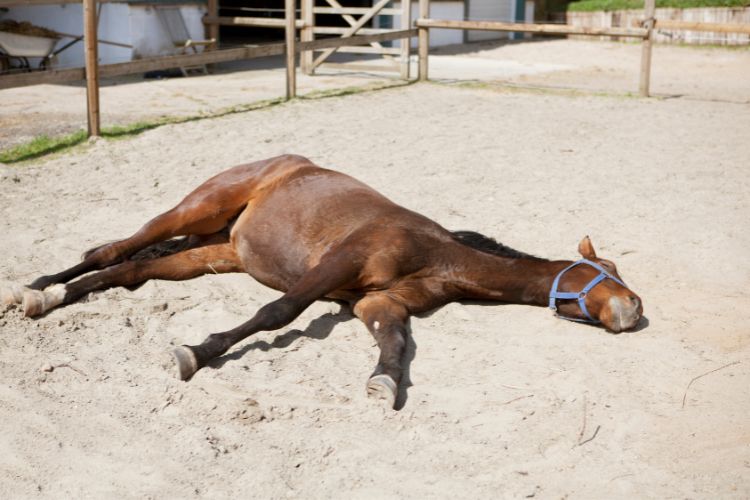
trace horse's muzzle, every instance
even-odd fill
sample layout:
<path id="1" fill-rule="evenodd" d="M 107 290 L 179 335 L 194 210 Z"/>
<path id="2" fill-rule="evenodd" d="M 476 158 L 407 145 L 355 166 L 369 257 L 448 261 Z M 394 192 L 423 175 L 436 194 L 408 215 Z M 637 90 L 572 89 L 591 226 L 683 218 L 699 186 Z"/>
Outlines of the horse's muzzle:
<path id="1" fill-rule="evenodd" d="M 643 312 L 642 303 L 639 297 L 632 295 L 622 297 L 613 296 L 609 299 L 608 304 L 609 311 L 605 314 L 603 314 L 601 320 L 605 327 L 615 333 L 617 333 L 635 328 L 639 321 Z"/>

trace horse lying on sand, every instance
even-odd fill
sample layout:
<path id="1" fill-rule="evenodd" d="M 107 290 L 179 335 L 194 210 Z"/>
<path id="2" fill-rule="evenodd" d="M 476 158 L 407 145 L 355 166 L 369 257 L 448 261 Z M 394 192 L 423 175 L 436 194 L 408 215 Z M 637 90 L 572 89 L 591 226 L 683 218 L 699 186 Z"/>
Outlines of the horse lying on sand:
<path id="1" fill-rule="evenodd" d="M 342 173 L 321 168 L 301 156 L 287 155 L 231 168 L 206 181 L 172 209 L 150 221 L 129 238 L 91 249 L 80 264 L 57 274 L 40 277 L 27 287 L 16 286 L 2 290 L 3 303 L 21 303 L 26 316 L 37 317 L 58 306 L 73 303 L 90 292 L 118 286 L 133 287 L 151 279 L 185 280 L 209 273 L 246 272 L 262 284 L 284 292 L 282 297 L 260 308 L 252 319 L 227 332 L 210 334 L 200 345 L 176 347 L 174 356 L 180 378 L 186 381 L 203 366 L 255 332 L 282 329 L 317 299 L 328 298 L 346 302 L 375 338 L 380 348 L 379 361 L 367 383 L 367 393 L 393 406 L 401 377 L 408 318 L 463 298 L 548 306 L 567 319 L 600 324 L 614 333 L 634 328 L 642 315 L 641 299 L 622 282 L 613 263 L 597 257 L 588 236 L 578 246 L 582 261 L 551 261 L 518 252 L 477 233 L 448 231 L 434 221 L 395 204 L 366 185 Z M 169 240 L 172 250 L 144 257 L 144 253 Z"/>

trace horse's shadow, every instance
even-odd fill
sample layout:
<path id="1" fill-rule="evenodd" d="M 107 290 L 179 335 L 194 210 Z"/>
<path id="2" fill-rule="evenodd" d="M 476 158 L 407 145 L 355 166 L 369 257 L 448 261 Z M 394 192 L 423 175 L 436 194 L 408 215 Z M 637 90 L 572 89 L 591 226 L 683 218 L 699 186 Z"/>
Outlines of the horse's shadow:
<path id="1" fill-rule="evenodd" d="M 348 309 L 344 308 L 338 313 L 327 313 L 311 321 L 304 330 L 293 329 L 277 336 L 270 342 L 259 340 L 246 345 L 241 348 L 212 360 L 207 366 L 214 369 L 219 369 L 229 362 L 239 360 L 249 352 L 257 350 L 265 352 L 275 349 L 283 349 L 290 346 L 303 337 L 320 341 L 324 340 L 329 337 L 336 325 L 349 321 L 355 318 Z M 412 385 L 410 377 L 410 366 L 416 355 L 416 344 L 412 336 L 411 326 L 407 323 L 407 335 L 405 352 L 401 362 L 403 371 L 398 393 L 394 407 L 395 410 L 401 410 L 405 405 L 408 398 L 408 390 Z M 362 325 L 363 333 L 369 334 Z"/>

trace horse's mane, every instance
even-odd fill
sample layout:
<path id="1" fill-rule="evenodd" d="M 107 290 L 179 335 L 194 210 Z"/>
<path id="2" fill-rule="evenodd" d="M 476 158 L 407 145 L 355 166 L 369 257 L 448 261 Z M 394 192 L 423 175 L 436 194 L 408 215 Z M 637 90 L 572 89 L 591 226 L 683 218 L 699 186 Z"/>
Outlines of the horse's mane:
<path id="1" fill-rule="evenodd" d="M 486 253 L 503 257 L 518 259 L 527 259 L 539 261 L 546 261 L 547 259 L 540 258 L 511 248 L 479 233 L 471 231 L 451 231 L 452 235 L 455 240 L 469 247 Z"/>

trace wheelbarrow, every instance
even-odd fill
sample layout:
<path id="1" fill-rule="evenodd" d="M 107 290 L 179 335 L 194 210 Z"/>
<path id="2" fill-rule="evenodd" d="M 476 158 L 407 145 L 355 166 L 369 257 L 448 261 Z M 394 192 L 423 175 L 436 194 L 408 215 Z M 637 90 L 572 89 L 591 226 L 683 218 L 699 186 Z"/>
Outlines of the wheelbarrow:
<path id="1" fill-rule="evenodd" d="M 20 60 L 20 69 L 32 71 L 28 58 L 33 57 L 40 57 L 39 70 L 47 69 L 54 57 L 84 39 L 83 35 L 76 35 L 60 32 L 56 32 L 56 38 L 24 35 L 0 31 L 0 70 L 10 69 L 3 64 L 4 57 L 9 63 L 10 58 Z M 99 39 L 97 43 L 132 49 L 132 45 Z M 72 39 L 54 51 L 57 42 L 62 38 Z"/>
<path id="2" fill-rule="evenodd" d="M 0 31 L 0 58 L 4 58 L 8 60 L 13 59 L 20 61 L 21 69 L 32 70 L 28 58 L 33 58 L 38 57 L 42 58 L 40 65 L 40 69 L 44 69 L 46 65 L 53 55 L 54 48 L 59 38 L 44 37 L 27 35 Z"/>

